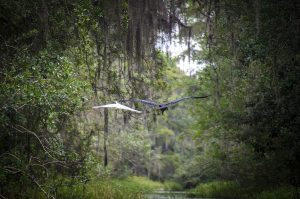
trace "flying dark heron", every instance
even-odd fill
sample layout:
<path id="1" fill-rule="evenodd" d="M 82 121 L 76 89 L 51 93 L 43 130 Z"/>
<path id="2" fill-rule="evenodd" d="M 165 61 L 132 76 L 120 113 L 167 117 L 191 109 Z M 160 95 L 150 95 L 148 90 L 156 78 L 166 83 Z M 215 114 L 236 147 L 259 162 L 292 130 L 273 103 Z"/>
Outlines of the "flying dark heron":
<path id="1" fill-rule="evenodd" d="M 131 99 L 119 100 L 120 103 L 125 102 L 131 101 L 132 102 L 139 102 L 141 103 L 160 110 L 163 115 L 164 111 L 168 110 L 168 107 L 184 100 L 191 99 L 201 99 L 209 97 L 211 95 L 206 95 L 208 96 L 192 96 L 180 98 L 169 102 L 163 103 L 157 103 L 151 100 L 137 99 Z"/>

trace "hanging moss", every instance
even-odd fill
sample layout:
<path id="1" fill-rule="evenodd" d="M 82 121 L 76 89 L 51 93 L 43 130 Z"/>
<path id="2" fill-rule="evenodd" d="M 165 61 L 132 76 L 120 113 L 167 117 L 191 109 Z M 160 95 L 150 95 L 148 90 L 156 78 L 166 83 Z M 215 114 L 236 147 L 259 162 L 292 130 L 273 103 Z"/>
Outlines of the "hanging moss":
<path id="1" fill-rule="evenodd" d="M 187 26 L 179 19 L 179 8 L 186 2 L 181 0 L 170 0 L 166 1 L 156 0 L 127 0 L 129 1 L 116 0 L 112 1 L 103 1 L 96 6 L 102 6 L 105 14 L 103 18 L 107 19 L 108 27 L 101 27 L 104 29 L 108 28 L 123 34 L 119 34 L 119 42 L 124 44 L 129 65 L 135 65 L 132 69 L 140 72 L 143 71 L 143 65 L 142 61 L 146 55 L 151 54 L 153 50 L 153 46 L 157 43 L 158 35 L 159 33 L 168 35 L 168 40 L 171 40 L 173 30 L 176 25 L 187 30 L 184 36 L 190 40 L 191 34 L 191 27 Z M 126 19 L 126 30 L 124 30 L 124 24 L 122 25 L 123 20 Z"/>

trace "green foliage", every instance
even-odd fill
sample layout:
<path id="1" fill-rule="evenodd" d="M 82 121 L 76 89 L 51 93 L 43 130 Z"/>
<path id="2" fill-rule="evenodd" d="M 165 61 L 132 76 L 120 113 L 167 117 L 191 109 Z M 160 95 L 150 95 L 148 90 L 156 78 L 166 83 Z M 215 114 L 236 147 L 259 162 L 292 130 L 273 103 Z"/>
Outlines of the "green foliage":
<path id="1" fill-rule="evenodd" d="M 214 180 L 232 180 L 246 187 L 256 186 L 267 189 L 271 186 L 277 186 L 283 183 L 299 186 L 299 161 L 296 160 L 299 153 L 299 134 L 297 129 L 299 125 L 298 108 L 295 104 L 299 94 L 299 61 L 297 57 L 300 49 L 291 43 L 299 42 L 299 37 L 295 37 L 297 31 L 293 29 L 296 15 L 288 11 L 295 1 L 278 2 L 264 1 L 246 1 L 240 2 L 233 0 L 228 2 L 212 1 L 198 7 L 194 4 L 193 10 L 188 11 L 196 19 L 199 12 L 206 13 L 214 12 L 215 16 L 205 18 L 206 24 L 201 20 L 195 22 L 197 26 L 206 25 L 210 27 L 204 36 L 195 35 L 203 49 L 193 54 L 195 59 L 206 64 L 206 68 L 198 72 L 198 83 L 196 87 L 197 95 L 206 92 L 213 94 L 211 98 L 198 106 L 192 111 L 193 115 L 198 121 L 194 128 L 196 132 L 194 137 L 196 141 L 197 155 L 192 158 L 191 165 L 182 169 L 191 172 L 182 172 L 181 179 L 191 179 L 193 183 L 198 181 L 202 182 Z M 293 9 L 298 12 L 299 8 Z M 278 11 L 278 15 L 273 14 Z M 278 24 L 283 25 L 278 28 Z"/>
<path id="2" fill-rule="evenodd" d="M 116 6 L 115 2 L 79 1 L 68 1 L 60 2 L 34 1 L 12 1 L 1 4 L 1 31 L 0 57 L 1 61 L 0 78 L 0 126 L 1 130 L 0 141 L 0 154 L 1 158 L 0 169 L 0 193 L 11 198 L 21 198 L 31 194 L 27 192 L 57 195 L 67 192 L 71 197 L 80 196 L 82 191 L 77 185 L 90 178 L 92 174 L 103 177 L 112 176 L 125 177 L 134 173 L 147 175 L 147 163 L 150 151 L 150 140 L 146 135 L 145 122 L 151 122 L 146 120 L 141 121 L 132 119 L 130 114 L 119 112 L 109 112 L 109 122 L 120 124 L 109 128 L 110 134 L 106 141 L 108 142 L 109 165 L 106 169 L 102 167 L 103 141 L 105 137 L 102 133 L 103 125 L 101 112 L 92 111 L 91 107 L 97 103 L 102 103 L 122 98 L 137 97 L 147 97 L 151 98 L 159 91 L 166 86 L 163 76 L 163 71 L 167 67 L 166 56 L 150 48 L 141 49 L 142 43 L 138 43 L 133 37 L 146 36 L 145 34 L 136 35 L 136 30 L 131 30 L 134 34 L 128 32 L 132 24 L 128 25 L 132 15 L 127 14 L 131 10 L 127 1 L 122 1 Z M 136 60 L 142 58 L 133 56 L 131 52 L 124 51 L 128 46 L 124 43 L 126 39 L 131 40 L 140 50 L 130 49 L 136 51 L 136 55 L 152 55 L 137 65 Z M 148 41 L 143 44 L 153 43 Z M 136 16 L 139 20 L 143 18 Z"/>
<path id="3" fill-rule="evenodd" d="M 50 170 L 56 170 L 50 166 L 46 168 L 43 164 L 48 164 L 48 162 L 61 160 L 63 164 L 67 161 L 78 161 L 82 156 L 80 149 L 84 149 L 84 145 L 79 147 L 77 146 L 84 143 L 74 139 L 74 136 L 80 137 L 80 132 L 73 129 L 71 116 L 84 107 L 82 99 L 86 94 L 84 92 L 87 87 L 86 82 L 77 79 L 78 75 L 73 64 L 66 56 L 44 50 L 34 56 L 30 55 L 29 52 L 20 53 L 16 59 L 11 63 L 10 70 L 6 68 L 2 76 L 2 82 L 0 88 L 1 109 L 0 120 L 0 124 L 2 131 L 0 138 L 0 151 L 2 156 L 1 166 L 5 169 L 1 173 L 5 180 L 1 181 L 1 187 L 7 191 L 12 192 L 11 187 L 16 191 L 19 184 L 14 180 L 20 177 L 22 184 L 26 184 L 30 187 L 45 183 L 49 178 Z M 21 190 L 15 194 L 23 194 Z M 74 140 L 73 144 L 67 141 Z M 78 170 L 72 166 L 74 171 Z"/>
<path id="4" fill-rule="evenodd" d="M 163 128 L 159 128 L 157 131 L 159 135 L 164 136 L 169 136 L 174 135 L 174 132 L 171 130 L 165 127 L 161 127 Z"/>

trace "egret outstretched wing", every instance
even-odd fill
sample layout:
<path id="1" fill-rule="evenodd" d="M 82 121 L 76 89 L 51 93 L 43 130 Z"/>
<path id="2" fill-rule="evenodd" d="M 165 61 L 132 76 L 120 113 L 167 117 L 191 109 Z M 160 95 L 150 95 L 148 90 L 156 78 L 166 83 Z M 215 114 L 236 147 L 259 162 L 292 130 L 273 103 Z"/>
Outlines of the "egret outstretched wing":
<path id="1" fill-rule="evenodd" d="M 94 106 L 93 109 L 104 108 L 115 108 L 120 109 L 127 110 L 138 113 L 142 113 L 142 112 L 131 108 L 118 103 L 117 101 L 115 104 L 109 104 L 98 106 Z"/>

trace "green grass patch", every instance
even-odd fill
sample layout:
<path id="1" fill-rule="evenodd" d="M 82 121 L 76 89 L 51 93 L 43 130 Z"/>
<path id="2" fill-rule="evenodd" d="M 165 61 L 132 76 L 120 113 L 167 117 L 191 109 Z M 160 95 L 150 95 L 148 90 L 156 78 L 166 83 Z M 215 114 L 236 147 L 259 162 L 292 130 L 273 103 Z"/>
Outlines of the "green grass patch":
<path id="1" fill-rule="evenodd" d="M 228 181 L 214 181 L 216 182 L 202 183 L 195 188 L 189 191 L 194 194 L 200 197 L 210 198 L 237 199 L 294 199 L 299 198 L 300 194 L 300 188 L 296 188 L 291 186 L 283 186 L 264 191 L 260 191 L 256 188 L 246 188 L 241 186 L 237 183 Z"/>
<path id="2" fill-rule="evenodd" d="M 162 184 L 155 182 L 143 177 L 129 177 L 125 179 L 115 179 L 95 180 L 90 182 L 84 186 L 77 187 L 73 188 L 67 188 L 67 192 L 60 191 L 61 195 L 62 196 L 58 198 L 78 198 L 103 199 L 137 199 L 144 198 L 144 193 L 149 193 L 154 190 L 162 187 Z"/>
<path id="3" fill-rule="evenodd" d="M 203 183 L 199 184 L 196 188 L 193 189 L 189 192 L 196 194 L 197 196 L 211 198 L 229 198 L 233 199 L 237 198 L 241 198 L 242 194 L 243 196 L 245 192 L 245 189 L 244 189 L 236 183 L 235 182 L 225 181 L 214 181 L 216 182 Z"/>
<path id="4" fill-rule="evenodd" d="M 300 188 L 297 188 L 289 186 L 283 186 L 272 190 L 266 191 L 264 191 L 258 194 L 256 194 L 255 199 L 295 199 L 300 197 Z"/>
<path id="5" fill-rule="evenodd" d="M 182 185 L 177 182 L 173 181 L 165 181 L 163 184 L 163 186 L 164 190 L 173 191 L 182 191 L 183 189 Z"/>
<path id="6" fill-rule="evenodd" d="M 155 181 L 153 181 L 145 177 L 131 176 L 133 177 L 129 177 L 122 181 L 125 183 L 127 182 L 128 185 L 132 185 L 133 186 L 138 187 L 139 190 L 141 190 L 146 193 L 149 193 L 155 190 L 161 189 L 163 188 L 163 184 L 159 182 Z"/>
<path id="7" fill-rule="evenodd" d="M 67 183 L 64 186 L 58 186 L 50 191 L 52 196 L 56 198 L 65 199 L 127 199 L 144 199 L 146 194 L 158 189 L 162 189 L 163 187 L 162 183 L 152 181 L 144 177 L 138 177 L 134 176 L 123 179 L 113 179 L 109 178 L 103 179 L 95 179 L 84 184 L 79 184 L 75 185 L 71 183 L 68 186 Z M 30 189 L 23 198 L 29 198 L 33 199 L 37 198 L 42 199 L 47 199 L 46 195 L 38 189 Z M 67 182 L 69 181 L 65 179 L 63 179 Z"/>

